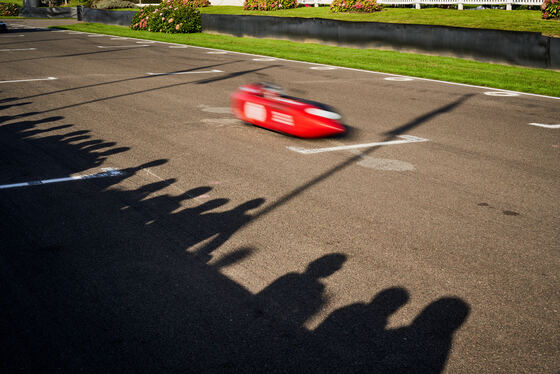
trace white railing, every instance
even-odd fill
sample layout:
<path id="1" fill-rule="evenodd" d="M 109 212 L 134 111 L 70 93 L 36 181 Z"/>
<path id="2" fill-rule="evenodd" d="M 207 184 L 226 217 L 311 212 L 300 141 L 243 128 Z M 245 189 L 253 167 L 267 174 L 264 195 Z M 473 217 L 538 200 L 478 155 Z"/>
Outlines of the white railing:
<path id="1" fill-rule="evenodd" d="M 420 9 L 422 5 L 457 5 L 459 10 L 463 10 L 463 5 L 487 5 L 496 6 L 505 5 L 507 10 L 511 10 L 513 5 L 539 6 L 544 2 L 541 0 L 377 0 L 378 4 L 391 5 L 414 5 L 416 9 Z M 308 4 L 316 6 L 323 5 L 329 5 L 333 0 L 299 0 L 299 3 L 304 4 Z"/>
<path id="2" fill-rule="evenodd" d="M 511 10 L 512 5 L 539 6 L 543 3 L 543 0 L 377 0 L 378 4 L 391 5 L 414 5 L 416 9 L 420 9 L 422 5 L 457 5 L 459 10 L 463 10 L 463 5 L 483 5 L 498 6 L 505 5 L 507 10 Z M 212 5 L 235 5 L 242 6 L 244 1 L 245 0 L 210 0 Z M 323 5 L 330 5 L 333 0 L 297 0 L 301 4 L 307 4 L 316 6 Z M 143 4 L 141 0 L 140 0 L 140 4 L 136 4 L 137 6 L 158 5 L 160 4 Z M 149 0 L 144 0 L 148 3 L 149 3 Z"/>

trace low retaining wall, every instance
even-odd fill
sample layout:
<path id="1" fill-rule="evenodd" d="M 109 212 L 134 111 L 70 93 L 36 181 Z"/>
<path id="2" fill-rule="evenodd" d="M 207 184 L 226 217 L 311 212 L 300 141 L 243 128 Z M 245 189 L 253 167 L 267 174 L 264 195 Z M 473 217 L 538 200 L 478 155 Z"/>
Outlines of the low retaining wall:
<path id="1" fill-rule="evenodd" d="M 81 15 L 81 20 L 87 22 L 91 22 L 107 24 L 114 25 L 126 26 L 130 26 L 132 19 L 136 13 L 132 11 L 113 11 L 98 9 L 87 8 L 83 8 Z"/>
<path id="2" fill-rule="evenodd" d="M 52 18 L 77 18 L 77 7 L 56 7 L 52 8 L 42 7 L 25 7 L 21 9 L 20 15 L 24 17 Z"/>
<path id="3" fill-rule="evenodd" d="M 386 49 L 467 58 L 488 62 L 504 63 L 527 66 L 560 69 L 560 40 L 543 36 L 539 33 L 461 28 L 438 26 L 364 22 L 351 22 L 322 19 L 290 18 L 281 17 L 202 14 L 202 32 L 254 37 L 281 39 L 304 42 L 314 42 L 339 46 Z"/>

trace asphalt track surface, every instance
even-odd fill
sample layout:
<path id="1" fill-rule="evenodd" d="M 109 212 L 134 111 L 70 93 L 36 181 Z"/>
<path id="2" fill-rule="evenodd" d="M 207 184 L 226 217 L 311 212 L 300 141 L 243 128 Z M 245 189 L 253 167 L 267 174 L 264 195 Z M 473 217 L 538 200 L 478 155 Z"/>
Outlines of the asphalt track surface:
<path id="1" fill-rule="evenodd" d="M 1 371 L 42 373 L 211 372 L 428 373 L 556 373 L 560 368 L 559 216 L 560 128 L 559 99 L 343 69 L 329 69 L 316 65 L 213 50 L 70 32 L 56 32 L 20 26 L 41 24 L 30 20 L 8 20 L 11 31 L 0 35 L 0 277 Z M 352 129 L 346 137 L 304 141 L 244 124 L 229 114 L 229 95 L 241 84 L 268 80 L 284 86 L 289 94 L 333 105 Z M 427 141 L 301 154 L 287 147 L 314 149 L 399 140 L 407 134 Z M 53 183 L 28 183 L 61 178 Z"/>

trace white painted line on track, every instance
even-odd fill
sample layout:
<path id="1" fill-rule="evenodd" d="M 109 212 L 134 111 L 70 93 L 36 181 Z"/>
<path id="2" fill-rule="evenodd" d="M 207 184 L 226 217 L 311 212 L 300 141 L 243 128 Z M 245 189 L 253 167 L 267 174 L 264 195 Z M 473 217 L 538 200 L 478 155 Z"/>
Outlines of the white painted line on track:
<path id="1" fill-rule="evenodd" d="M 169 47 L 169 48 L 180 49 L 188 48 L 188 46 L 184 45 L 180 45 L 172 46 L 174 45 L 170 46 Z"/>
<path id="2" fill-rule="evenodd" d="M 419 142 L 424 142 L 428 141 L 428 139 L 407 135 L 400 136 L 404 140 L 395 140 L 391 141 L 379 142 L 360 144 L 341 146 L 321 148 L 312 149 L 308 149 L 300 147 L 290 146 L 287 147 L 289 150 L 303 154 L 311 154 L 329 152 L 344 150 L 364 148 L 375 147 L 380 146 L 401 144 Z"/>
<path id="3" fill-rule="evenodd" d="M 388 78 L 384 78 L 384 80 L 393 81 L 402 82 L 409 81 L 413 81 L 414 79 L 410 77 L 386 77 Z"/>
<path id="4" fill-rule="evenodd" d="M 21 48 L 17 49 L 0 49 L 0 52 L 4 52 L 19 51 L 29 51 L 36 50 L 36 48 Z"/>
<path id="5" fill-rule="evenodd" d="M 529 123 L 529 125 L 536 126 L 536 127 L 540 127 L 552 129 L 556 129 L 560 128 L 560 124 L 547 124 L 533 123 Z"/>
<path id="6" fill-rule="evenodd" d="M 132 48 L 145 47 L 149 47 L 149 45 L 137 44 L 135 45 L 121 45 L 103 46 L 96 46 L 99 48 Z"/>
<path id="7" fill-rule="evenodd" d="M 504 91 L 487 91 L 489 92 L 484 92 L 484 95 L 490 96 L 503 97 L 512 97 L 519 96 L 520 94 L 520 93 Z"/>
<path id="8" fill-rule="evenodd" d="M 146 40 L 138 42 L 135 43 L 142 44 L 152 44 L 157 42 L 155 41 L 149 40 Z"/>
<path id="9" fill-rule="evenodd" d="M 1 38 L 12 38 L 19 37 L 23 37 L 26 35 L 20 34 L 18 35 L 2 35 Z"/>
<path id="10" fill-rule="evenodd" d="M 335 70 L 339 68 L 340 67 L 330 66 L 312 66 L 314 67 L 310 67 L 310 69 L 315 70 Z"/>
<path id="11" fill-rule="evenodd" d="M 28 79 L 16 80 L 0 81 L 0 85 L 2 83 L 16 83 L 25 82 L 40 81 L 55 80 L 58 78 L 54 77 L 48 77 L 46 78 L 42 78 Z"/>
<path id="12" fill-rule="evenodd" d="M 91 34 L 86 36 L 91 37 L 104 37 L 108 35 L 100 34 Z"/>
<path id="13" fill-rule="evenodd" d="M 126 40 L 129 38 L 121 37 L 113 37 L 115 38 L 110 38 L 110 40 Z"/>
<path id="14" fill-rule="evenodd" d="M 146 73 L 147 75 L 156 76 L 175 75 L 195 74 L 199 74 L 216 73 L 221 73 L 224 71 L 215 69 L 214 70 L 204 71 L 198 71 L 178 72 L 174 72 L 158 73 L 154 73 L 150 72 Z"/>
<path id="15" fill-rule="evenodd" d="M 251 60 L 256 61 L 265 62 L 270 61 L 276 61 L 276 58 L 255 58 Z"/>
<path id="16" fill-rule="evenodd" d="M 102 168 L 103 172 L 94 174 L 82 175 L 60 178 L 51 179 L 20 183 L 10 184 L 4 185 L 0 185 L 0 189 L 8 189 L 12 188 L 33 186 L 40 185 L 72 181 L 83 180 L 98 178 L 110 177 L 119 176 L 124 173 L 116 169 L 110 168 Z"/>
<path id="17" fill-rule="evenodd" d="M 227 54 L 230 52 L 228 51 L 210 51 L 206 53 L 210 54 Z"/>

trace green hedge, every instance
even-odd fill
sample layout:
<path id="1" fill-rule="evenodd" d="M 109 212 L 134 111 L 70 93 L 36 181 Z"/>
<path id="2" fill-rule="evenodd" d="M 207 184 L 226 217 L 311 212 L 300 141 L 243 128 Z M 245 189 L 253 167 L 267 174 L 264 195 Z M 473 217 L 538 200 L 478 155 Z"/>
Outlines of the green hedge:
<path id="1" fill-rule="evenodd" d="M 275 10 L 297 8 L 298 4 L 297 0 L 245 0 L 243 8 L 245 10 L 251 10 L 268 11 Z"/>
<path id="2" fill-rule="evenodd" d="M 353 12 L 370 13 L 378 11 L 382 9 L 381 5 L 377 4 L 377 0 L 333 0 L 330 6 L 330 10 L 333 12 Z"/>
<path id="3" fill-rule="evenodd" d="M 18 5 L 11 3 L 0 3 L 0 16 L 18 16 L 20 11 L 20 7 Z"/>
<path id="4" fill-rule="evenodd" d="M 558 0 L 544 0 L 543 4 L 541 5 L 542 15 L 543 19 L 549 19 L 560 18 L 560 1 Z"/>

